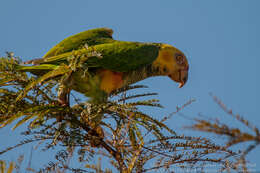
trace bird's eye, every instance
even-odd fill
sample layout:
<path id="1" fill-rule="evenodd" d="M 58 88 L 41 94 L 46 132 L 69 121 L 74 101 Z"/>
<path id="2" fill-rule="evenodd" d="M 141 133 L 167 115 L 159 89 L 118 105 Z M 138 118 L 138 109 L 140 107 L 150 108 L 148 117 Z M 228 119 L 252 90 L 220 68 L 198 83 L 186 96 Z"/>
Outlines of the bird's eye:
<path id="1" fill-rule="evenodd" d="M 175 55 L 176 63 L 181 65 L 182 64 L 184 63 L 184 57 L 182 55 L 178 54 Z"/>

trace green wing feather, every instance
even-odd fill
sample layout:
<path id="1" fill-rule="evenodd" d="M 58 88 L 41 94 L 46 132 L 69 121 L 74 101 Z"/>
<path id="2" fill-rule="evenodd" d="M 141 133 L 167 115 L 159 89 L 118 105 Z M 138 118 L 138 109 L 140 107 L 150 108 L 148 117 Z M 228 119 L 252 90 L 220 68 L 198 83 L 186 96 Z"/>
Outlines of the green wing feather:
<path id="1" fill-rule="evenodd" d="M 158 55 L 160 44 L 154 43 L 145 43 L 133 42 L 119 41 L 115 41 L 112 43 L 102 44 L 89 47 L 88 49 L 85 48 L 70 52 L 51 57 L 45 58 L 41 64 L 54 64 L 56 65 L 62 63 L 68 63 L 67 59 L 70 57 L 81 56 L 81 61 L 86 67 L 91 68 L 98 68 L 107 69 L 119 72 L 125 72 L 137 69 L 139 67 L 150 64 L 155 60 Z M 99 56 L 95 55 L 98 54 Z"/>
<path id="2" fill-rule="evenodd" d="M 47 64 L 42 64 L 40 65 L 32 66 L 28 66 L 18 65 L 17 64 L 16 69 L 20 71 L 29 72 L 36 75 L 44 75 L 44 74 L 57 68 L 58 66 L 59 65 Z"/>
<path id="3" fill-rule="evenodd" d="M 100 53 L 102 57 L 100 58 L 95 57 L 91 58 L 90 58 L 85 62 L 87 63 L 89 67 L 100 67 L 102 68 L 120 72 L 126 72 L 137 69 L 138 68 L 142 66 L 150 64 L 155 60 L 158 55 L 159 51 L 159 46 L 158 44 L 150 43 L 128 42 L 127 42 L 118 41 L 113 43 L 94 46 L 93 48 L 96 52 Z"/>
<path id="4" fill-rule="evenodd" d="M 53 56 L 54 56 L 68 52 L 79 49 L 85 46 L 86 43 L 89 46 L 106 43 L 113 42 L 112 36 L 113 32 L 113 30 L 108 28 L 98 28 L 96 29 L 88 30 L 69 37 L 65 39 L 59 43 L 55 46 L 42 57 L 45 58 Z"/>
<path id="5" fill-rule="evenodd" d="M 18 69 L 22 71 L 30 72 L 37 75 L 41 75 L 47 72 L 52 70 L 61 64 L 65 64 L 69 65 L 68 59 L 75 57 L 79 57 L 80 64 L 90 70 L 94 68 L 97 69 L 108 69 L 113 71 L 122 72 L 126 72 L 131 71 L 143 66 L 150 64 L 157 58 L 161 44 L 155 43 L 146 43 L 134 42 L 118 41 L 114 40 L 113 42 L 102 44 L 95 45 L 68 52 L 63 53 L 55 56 L 47 57 L 37 61 L 39 62 L 38 65 L 32 66 L 23 66 L 19 65 Z"/>

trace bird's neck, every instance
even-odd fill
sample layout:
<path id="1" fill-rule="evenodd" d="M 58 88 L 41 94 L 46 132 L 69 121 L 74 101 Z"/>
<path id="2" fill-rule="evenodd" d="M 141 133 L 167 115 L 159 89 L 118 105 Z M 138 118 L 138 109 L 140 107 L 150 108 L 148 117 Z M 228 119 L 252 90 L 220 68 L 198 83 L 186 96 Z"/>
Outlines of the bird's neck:
<path id="1" fill-rule="evenodd" d="M 145 79 L 154 76 L 161 76 L 163 75 L 159 67 L 155 66 L 154 66 L 151 64 L 146 66 L 135 70 L 130 72 L 126 72 L 124 75 L 124 86 L 132 84 Z"/>

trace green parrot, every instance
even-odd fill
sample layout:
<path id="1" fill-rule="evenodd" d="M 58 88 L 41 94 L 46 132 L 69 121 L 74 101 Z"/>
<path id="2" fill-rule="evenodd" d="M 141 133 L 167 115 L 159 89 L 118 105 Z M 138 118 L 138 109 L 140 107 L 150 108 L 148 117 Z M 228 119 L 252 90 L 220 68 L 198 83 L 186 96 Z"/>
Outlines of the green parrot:
<path id="1" fill-rule="evenodd" d="M 43 76 L 56 77 L 65 73 L 70 73 L 61 85 L 62 86 L 58 94 L 59 102 L 63 105 L 69 104 L 67 96 L 71 89 L 84 94 L 89 97 L 94 98 L 101 98 L 107 96 L 114 91 L 125 86 L 129 85 L 153 76 L 168 76 L 174 81 L 180 83 L 179 87 L 182 87 L 186 82 L 188 78 L 188 73 L 189 65 L 185 55 L 178 49 L 168 44 L 160 43 L 152 43 L 132 42 L 115 40 L 112 38 L 113 30 L 108 28 L 100 28 L 96 29 L 88 30 L 66 38 L 55 46 L 40 59 L 37 59 L 29 61 L 25 64 L 34 64 L 31 66 L 21 65 L 17 66 L 19 70 L 32 73 L 36 75 L 40 78 Z M 59 70 L 63 72 L 58 73 Z"/>

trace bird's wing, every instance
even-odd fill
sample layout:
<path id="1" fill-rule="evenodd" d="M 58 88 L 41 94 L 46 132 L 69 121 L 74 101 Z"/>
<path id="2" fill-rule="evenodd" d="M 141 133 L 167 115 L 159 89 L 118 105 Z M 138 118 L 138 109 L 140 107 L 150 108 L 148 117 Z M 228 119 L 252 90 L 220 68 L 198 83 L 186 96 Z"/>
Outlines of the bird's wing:
<path id="1" fill-rule="evenodd" d="M 113 43 L 94 46 L 94 50 L 102 56 L 98 58 L 96 57 L 90 58 L 85 62 L 87 63 L 89 67 L 100 67 L 106 69 L 113 70 L 111 71 L 125 72 L 129 71 L 134 70 L 142 66 L 151 64 L 157 57 L 159 52 L 159 46 L 158 44 L 150 43 L 128 42 L 122 41 L 118 41 Z"/>
<path id="2" fill-rule="evenodd" d="M 43 57 L 44 58 L 50 57 L 58 55 L 75 50 L 77 50 L 85 46 L 89 46 L 106 43 L 113 42 L 112 36 L 113 32 L 113 30 L 108 28 L 96 28 L 98 29 L 93 29 L 85 31 L 69 37 L 65 39 L 56 45 L 46 53 Z"/>
<path id="3" fill-rule="evenodd" d="M 54 64 L 56 65 L 62 63 L 66 64 L 69 57 L 80 57 L 80 61 L 85 66 L 89 68 L 99 68 L 113 70 L 111 71 L 125 72 L 137 69 L 137 68 L 142 66 L 151 64 L 157 57 L 159 52 L 160 44 L 154 43 L 145 43 L 133 42 L 119 41 L 115 41 L 111 43 L 97 45 L 89 47 L 90 48 L 85 48 L 70 52 L 47 58 L 40 64 Z"/>

